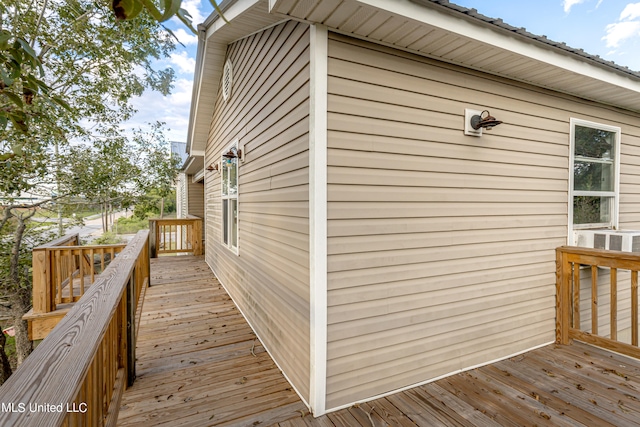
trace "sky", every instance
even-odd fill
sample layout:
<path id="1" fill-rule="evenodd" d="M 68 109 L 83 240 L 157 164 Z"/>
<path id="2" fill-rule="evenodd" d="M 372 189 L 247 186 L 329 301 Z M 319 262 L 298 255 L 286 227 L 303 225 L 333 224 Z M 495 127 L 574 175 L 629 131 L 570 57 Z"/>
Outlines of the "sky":
<path id="1" fill-rule="evenodd" d="M 175 72 L 174 86 L 169 96 L 165 96 L 148 88 L 141 97 L 132 100 L 132 104 L 138 111 L 134 118 L 125 124 L 126 129 L 144 128 L 149 123 L 160 121 L 165 123 L 166 135 L 169 141 L 186 142 L 197 48 L 197 36 L 190 31 L 178 18 L 173 18 L 164 24 L 176 37 L 180 42 L 176 46 L 170 57 L 157 62 L 156 68 L 161 69 L 171 67 Z M 208 0 L 182 0 L 182 7 L 190 13 L 194 27 L 203 22 L 209 15 L 213 9 Z"/>
<path id="2" fill-rule="evenodd" d="M 464 7 L 477 9 L 479 13 L 494 18 L 500 18 L 506 23 L 516 27 L 523 27 L 533 34 L 546 36 L 555 42 L 564 42 L 570 47 L 583 49 L 590 54 L 595 55 L 640 72 L 640 2 L 623 0 L 449 0 L 454 3 Z M 157 120 L 165 122 L 168 129 L 167 136 L 170 141 L 186 141 L 197 45 L 197 37 L 175 18 L 166 24 L 181 42 L 169 59 L 159 62 L 162 67 L 170 66 L 175 70 L 176 78 L 172 94 L 166 97 L 149 90 L 133 102 L 139 112 L 126 126 L 131 128 L 142 127 Z M 212 10 L 209 0 L 183 0 L 182 7 L 188 10 L 192 16 L 194 25 L 203 22 Z"/>

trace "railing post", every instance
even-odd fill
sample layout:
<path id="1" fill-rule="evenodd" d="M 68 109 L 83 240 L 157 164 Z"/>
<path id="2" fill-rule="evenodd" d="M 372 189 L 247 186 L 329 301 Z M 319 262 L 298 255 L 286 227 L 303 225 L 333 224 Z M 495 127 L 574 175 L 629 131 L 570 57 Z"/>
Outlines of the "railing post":
<path id="1" fill-rule="evenodd" d="M 32 263 L 33 283 L 32 287 L 33 309 L 33 313 L 47 313 L 56 310 L 54 294 L 51 288 L 51 275 L 48 273 L 51 267 L 50 262 L 50 252 L 44 248 L 35 248 L 32 253 Z"/>
<path id="2" fill-rule="evenodd" d="M 191 235 L 191 246 L 193 250 L 193 256 L 199 256 L 203 254 L 202 241 L 202 219 L 195 219 L 192 224 L 193 224 Z"/>
<path id="3" fill-rule="evenodd" d="M 158 245 L 157 224 L 156 220 L 150 219 L 149 222 L 149 232 L 150 230 L 149 239 L 149 246 L 150 258 L 157 258 Z"/>
<path id="4" fill-rule="evenodd" d="M 566 255 L 561 248 L 557 248 L 556 251 L 556 342 L 560 344 L 569 345 L 569 334 L 570 314 L 569 309 L 571 306 L 571 295 L 569 283 L 569 279 L 571 276 L 571 271 L 568 271 L 571 264 L 567 262 Z"/>

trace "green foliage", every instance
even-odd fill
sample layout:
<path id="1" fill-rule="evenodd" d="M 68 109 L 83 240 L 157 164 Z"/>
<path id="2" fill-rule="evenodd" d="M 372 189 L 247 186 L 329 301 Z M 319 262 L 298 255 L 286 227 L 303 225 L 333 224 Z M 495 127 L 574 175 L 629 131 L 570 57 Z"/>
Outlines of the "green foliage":
<path id="1" fill-rule="evenodd" d="M 191 17 L 185 9 L 180 8 L 182 0 L 161 0 L 161 8 L 159 8 L 150 0 L 113 0 L 113 10 L 116 17 L 121 20 L 131 20 L 136 18 L 144 8 L 156 20 L 163 22 L 176 15 L 193 33 L 196 33 L 191 21 Z M 225 22 L 228 22 L 215 0 L 209 0 L 212 5 Z"/>
<path id="2" fill-rule="evenodd" d="M 124 239 L 120 236 L 117 235 L 113 232 L 106 232 L 92 241 L 92 244 L 101 245 L 116 244 L 123 243 Z"/>
<path id="3" fill-rule="evenodd" d="M 149 228 L 149 223 L 147 218 L 142 219 L 134 216 L 128 218 L 122 217 L 117 220 L 117 230 L 119 234 L 134 234 L 141 230 Z"/>
<path id="4" fill-rule="evenodd" d="M 0 110 L 38 119 L 22 127 L 20 117 L 16 122 L 9 120 L 4 128 L 0 127 L 0 192 L 10 196 L 57 183 L 57 178 L 70 174 L 67 169 L 76 161 L 73 150 L 69 149 L 69 143 L 101 144 L 104 139 L 124 138 L 120 123 L 129 119 L 135 111 L 129 102 L 132 97 L 140 95 L 148 87 L 166 94 L 171 89 L 174 73 L 172 69 L 156 70 L 153 64 L 157 58 L 167 56 L 175 47 L 175 38 L 148 14 L 142 14 L 134 21 L 117 22 L 108 4 L 91 0 L 67 0 L 60 2 L 37 0 L 26 2 L 22 0 L 2 0 L 0 30 L 19 51 L 0 50 L 0 67 L 5 88 L 0 91 Z M 16 95 L 23 95 L 24 86 L 30 91 L 19 105 Z M 13 71 L 1 64 L 4 58 L 14 67 Z M 13 82 L 13 87 L 6 86 L 4 75 Z M 19 71 L 22 77 L 11 80 Z M 17 44 L 14 40 L 23 40 Z"/>
<path id="5" fill-rule="evenodd" d="M 134 216 L 139 219 L 147 219 L 147 218 L 159 216 L 160 212 L 160 207 L 163 197 L 157 189 L 151 189 L 148 193 L 141 197 L 140 197 L 138 202 L 134 208 Z M 176 212 L 176 201 L 175 190 L 171 190 L 165 197 L 165 213 Z"/>

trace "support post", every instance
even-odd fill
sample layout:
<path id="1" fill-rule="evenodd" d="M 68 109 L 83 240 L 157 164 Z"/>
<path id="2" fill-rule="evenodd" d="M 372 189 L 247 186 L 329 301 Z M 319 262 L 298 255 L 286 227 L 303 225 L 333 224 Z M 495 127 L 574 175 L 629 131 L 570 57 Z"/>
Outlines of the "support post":
<path id="1" fill-rule="evenodd" d="M 157 224 L 156 220 L 149 220 L 149 232 L 150 230 L 149 238 L 149 246 L 150 258 L 157 258 L 157 243 L 158 239 L 157 232 Z"/>

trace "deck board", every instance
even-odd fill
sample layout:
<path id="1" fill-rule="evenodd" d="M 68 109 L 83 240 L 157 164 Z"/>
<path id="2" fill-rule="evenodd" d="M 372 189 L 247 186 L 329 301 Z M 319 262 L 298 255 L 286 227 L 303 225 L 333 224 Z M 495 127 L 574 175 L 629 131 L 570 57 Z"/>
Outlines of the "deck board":
<path id="1" fill-rule="evenodd" d="M 251 329 L 201 257 L 183 256 L 152 259 L 151 285 L 146 294 L 137 345 L 136 382 L 124 394 L 118 421 L 119 426 L 154 426 L 253 425 L 256 421 L 262 425 L 273 424 L 305 413 L 306 408 L 262 346 Z"/>
<path id="2" fill-rule="evenodd" d="M 281 373 L 201 257 L 184 256 L 161 258 L 152 262 L 151 286 L 146 293 L 137 348 L 137 380 L 123 395 L 118 426 L 243 426 L 304 427 L 462 426 L 469 427 L 521 426 L 640 426 L 640 361 L 576 342 L 570 346 L 551 345 L 497 363 L 445 378 L 438 381 L 328 414 L 314 419 Z"/>

